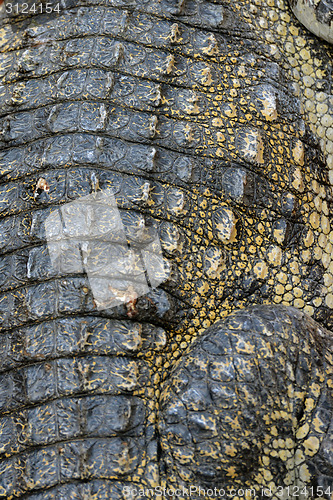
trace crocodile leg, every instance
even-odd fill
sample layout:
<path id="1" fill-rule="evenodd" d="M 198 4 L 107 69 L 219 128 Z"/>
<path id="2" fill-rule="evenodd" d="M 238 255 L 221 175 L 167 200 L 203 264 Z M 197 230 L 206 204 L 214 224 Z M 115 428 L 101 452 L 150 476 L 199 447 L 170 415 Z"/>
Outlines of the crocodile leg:
<path id="1" fill-rule="evenodd" d="M 321 497 L 331 499 L 330 489 L 333 483 L 332 425 L 333 395 L 332 335 L 299 310 L 282 306 L 258 306 L 236 312 L 209 328 L 185 353 L 172 369 L 161 393 L 160 428 L 163 457 L 166 467 L 165 484 L 180 491 L 192 492 L 192 498 L 201 498 L 203 493 L 216 490 L 238 499 L 237 491 L 248 491 L 248 498 L 270 499 L 289 498 L 296 495 L 305 500 Z"/>

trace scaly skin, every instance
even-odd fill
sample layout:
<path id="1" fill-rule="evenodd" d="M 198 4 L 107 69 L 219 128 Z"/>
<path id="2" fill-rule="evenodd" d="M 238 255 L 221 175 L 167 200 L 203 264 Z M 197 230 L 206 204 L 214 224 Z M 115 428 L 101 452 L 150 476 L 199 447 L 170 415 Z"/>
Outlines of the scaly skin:
<path id="1" fill-rule="evenodd" d="M 332 433 L 332 335 L 333 282 L 332 231 L 330 226 L 333 173 L 332 64 L 331 48 L 300 26 L 285 3 L 263 0 L 215 3 L 165 0 L 144 3 L 131 0 L 69 3 L 59 14 L 4 16 L 0 33 L 0 76 L 1 260 L 1 298 L 0 494 L 1 498 L 58 499 L 123 499 L 125 486 L 150 489 L 159 486 L 213 485 L 219 488 L 254 488 L 256 499 L 266 498 L 261 488 L 270 487 L 276 500 L 281 487 L 308 488 L 305 498 L 317 499 L 316 488 L 333 484 Z M 58 206 L 107 187 L 113 190 L 128 234 L 137 234 L 144 223 L 157 225 L 170 274 L 168 280 L 129 309 L 124 306 L 97 312 L 86 275 L 61 275 L 51 268 L 43 221 Z"/>

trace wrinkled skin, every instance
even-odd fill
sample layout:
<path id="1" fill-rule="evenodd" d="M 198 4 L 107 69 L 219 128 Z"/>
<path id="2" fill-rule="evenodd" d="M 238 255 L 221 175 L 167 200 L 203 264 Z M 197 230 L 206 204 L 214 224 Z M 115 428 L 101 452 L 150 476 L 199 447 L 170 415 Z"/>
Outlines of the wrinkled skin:
<path id="1" fill-rule="evenodd" d="M 236 498 L 262 498 L 286 499 L 299 492 L 304 499 L 333 498 L 332 387 L 333 232 L 330 227 L 333 177 L 332 54 L 330 46 L 302 28 L 284 1 L 205 2 L 170 0 L 139 2 L 134 0 L 82 1 L 52 4 L 53 13 L 28 11 L 8 13 L 8 2 L 1 5 L 0 116 L 1 373 L 0 378 L 0 497 L 40 500 L 136 498 L 172 498 L 175 488 L 179 499 L 186 498 L 190 486 L 193 499 L 204 497 L 198 488 L 224 490 Z M 95 300 L 87 275 L 72 266 L 73 249 L 65 251 L 69 272 L 51 266 L 44 221 L 66 203 L 110 188 L 114 194 L 128 240 L 140 241 L 154 226 L 161 241 L 168 278 L 146 295 L 138 296 L 133 288 L 117 291 L 125 304 L 102 309 Z"/>

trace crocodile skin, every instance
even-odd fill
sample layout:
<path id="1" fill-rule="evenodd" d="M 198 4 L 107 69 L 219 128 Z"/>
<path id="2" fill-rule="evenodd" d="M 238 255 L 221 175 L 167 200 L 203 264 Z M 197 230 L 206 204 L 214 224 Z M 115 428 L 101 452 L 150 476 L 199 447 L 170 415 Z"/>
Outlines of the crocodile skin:
<path id="1" fill-rule="evenodd" d="M 125 0 L 53 0 L 50 5 L 59 12 L 46 13 L 41 1 L 16 2 L 18 13 L 7 0 L 0 7 L 0 406 L 0 498 L 36 500 L 110 500 L 142 498 L 170 499 L 179 488 L 179 499 L 187 498 L 186 489 L 192 486 L 194 499 L 203 497 L 196 488 L 253 489 L 254 494 L 235 493 L 232 498 L 264 500 L 266 487 L 274 500 L 289 498 L 290 487 L 299 488 L 305 500 L 333 499 L 332 386 L 333 233 L 331 229 L 333 172 L 332 49 L 302 28 L 283 1 Z M 66 273 L 52 268 L 45 229 L 45 220 L 66 204 L 100 191 L 112 189 L 127 236 L 136 235 L 145 228 L 156 227 L 162 246 L 168 278 L 157 288 L 129 304 L 98 310 L 87 276 L 78 270 Z"/>

